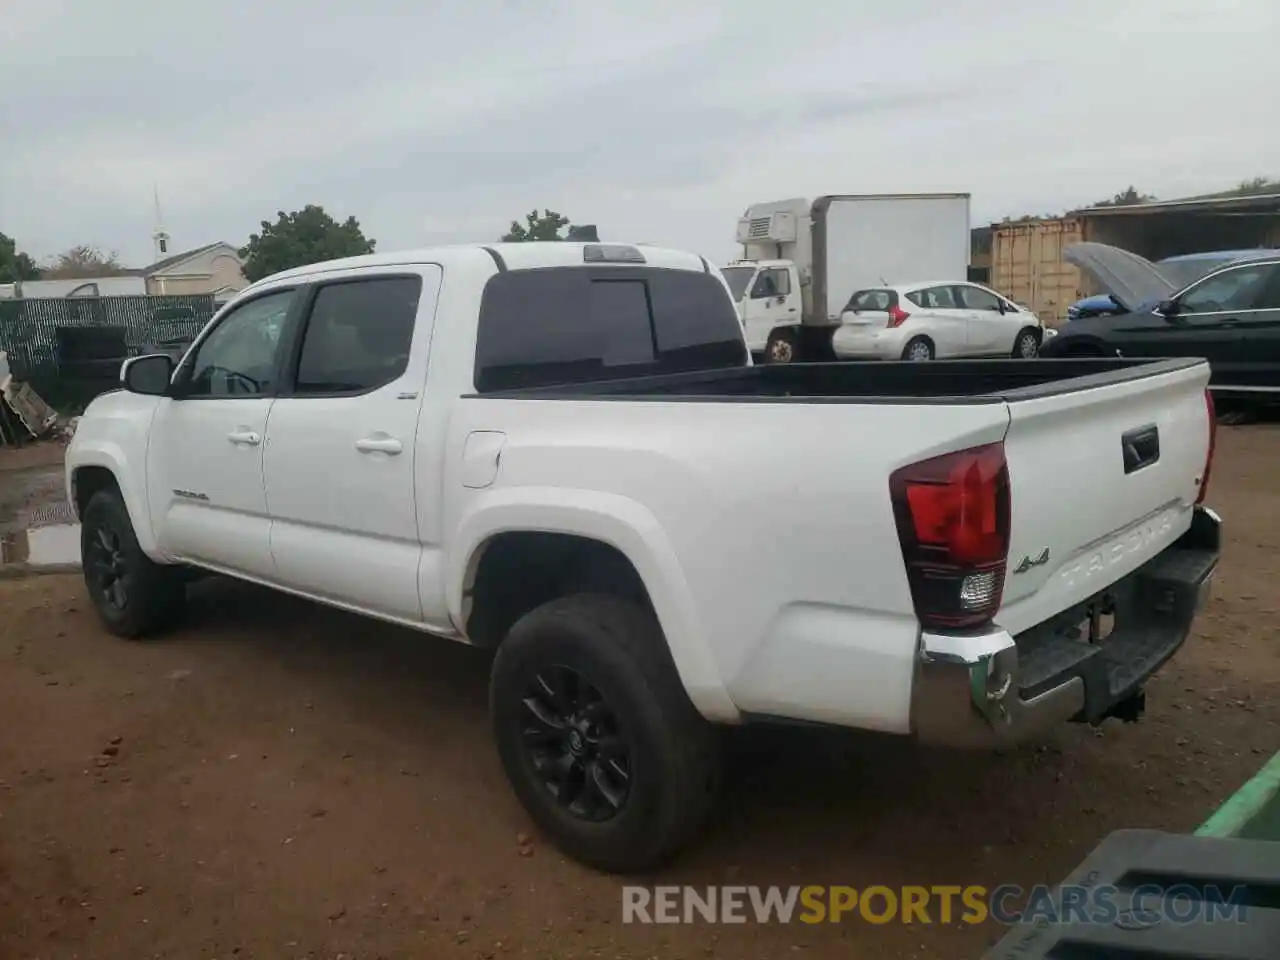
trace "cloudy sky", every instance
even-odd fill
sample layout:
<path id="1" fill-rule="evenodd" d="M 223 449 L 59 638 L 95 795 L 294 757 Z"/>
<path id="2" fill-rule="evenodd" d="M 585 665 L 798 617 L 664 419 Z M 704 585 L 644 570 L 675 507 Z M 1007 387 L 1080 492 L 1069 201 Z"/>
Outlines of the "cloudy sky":
<path id="1" fill-rule="evenodd" d="M 1164 198 L 1215 189 L 1258 175 L 1280 176 L 1280 4 L 1275 0 L 967 0 L 802 0 L 791 5 L 750 0 L 360 0 L 176 0 L 0 0 L 0 229 L 39 259 L 78 243 L 97 244 L 140 266 L 152 259 L 153 185 L 157 183 L 174 250 L 222 239 L 240 244 L 261 220 L 315 201 L 340 218 L 353 213 L 384 250 L 446 242 L 497 239 L 513 218 L 538 205 L 599 225 L 603 237 L 685 246 L 720 260 L 733 256 L 736 219 L 750 202 L 842 192 L 956 190 L 972 192 L 974 223 L 1090 203 L 1130 185 Z"/>

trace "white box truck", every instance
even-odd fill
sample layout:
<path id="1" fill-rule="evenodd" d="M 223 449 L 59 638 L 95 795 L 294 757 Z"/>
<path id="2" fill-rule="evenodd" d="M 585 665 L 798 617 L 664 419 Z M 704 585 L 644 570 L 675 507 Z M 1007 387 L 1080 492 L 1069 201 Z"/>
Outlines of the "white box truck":
<path id="1" fill-rule="evenodd" d="M 812 201 L 800 198 L 752 204 L 738 222 L 737 239 L 743 247 L 743 258 L 726 265 L 722 271 L 734 297 L 751 351 L 772 363 L 804 359 L 833 359 L 831 337 L 852 294 L 861 289 L 922 281 L 966 281 L 970 259 L 970 194 L 947 194 L 827 195 Z"/>

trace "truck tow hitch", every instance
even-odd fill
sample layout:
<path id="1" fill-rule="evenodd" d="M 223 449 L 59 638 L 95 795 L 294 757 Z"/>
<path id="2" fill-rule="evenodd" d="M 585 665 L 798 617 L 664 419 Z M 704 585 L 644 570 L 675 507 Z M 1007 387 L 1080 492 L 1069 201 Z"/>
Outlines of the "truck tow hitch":
<path id="1" fill-rule="evenodd" d="M 1145 711 L 1146 698 L 1145 691 L 1140 690 L 1133 693 L 1111 706 L 1095 725 L 1096 726 L 1109 717 L 1113 717 L 1125 723 L 1134 723 L 1139 721 Z"/>

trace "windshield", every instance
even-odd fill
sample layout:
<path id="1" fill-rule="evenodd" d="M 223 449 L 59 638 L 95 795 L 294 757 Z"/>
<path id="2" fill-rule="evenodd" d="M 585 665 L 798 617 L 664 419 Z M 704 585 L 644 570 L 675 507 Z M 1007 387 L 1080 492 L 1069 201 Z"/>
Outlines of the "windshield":
<path id="1" fill-rule="evenodd" d="M 727 267 L 722 269 L 722 273 L 730 290 L 732 297 L 735 301 L 741 300 L 756 270 L 755 266 L 750 267 Z"/>

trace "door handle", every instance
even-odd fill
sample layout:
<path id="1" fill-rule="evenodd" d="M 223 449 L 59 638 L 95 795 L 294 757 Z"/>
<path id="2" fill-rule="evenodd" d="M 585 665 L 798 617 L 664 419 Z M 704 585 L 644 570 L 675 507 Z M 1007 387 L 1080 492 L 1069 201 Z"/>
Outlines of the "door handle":
<path id="1" fill-rule="evenodd" d="M 259 433 L 248 430 L 242 429 L 231 432 L 227 436 L 228 440 L 234 444 L 252 446 L 260 445 L 262 439 Z"/>
<path id="2" fill-rule="evenodd" d="M 401 453 L 403 448 L 400 440 L 392 438 L 365 438 L 356 441 L 355 446 L 358 451 L 364 453 L 380 452 L 392 455 L 397 455 Z"/>

